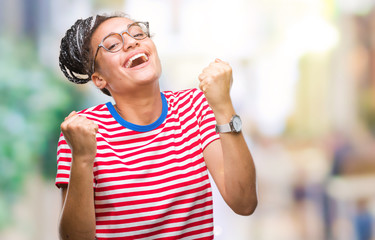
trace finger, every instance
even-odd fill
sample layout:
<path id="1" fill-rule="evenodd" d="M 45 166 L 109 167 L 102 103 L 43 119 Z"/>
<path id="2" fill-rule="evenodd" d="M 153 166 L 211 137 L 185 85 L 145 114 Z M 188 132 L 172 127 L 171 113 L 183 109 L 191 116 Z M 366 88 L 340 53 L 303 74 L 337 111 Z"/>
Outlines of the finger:
<path id="1" fill-rule="evenodd" d="M 220 66 L 216 66 L 218 65 L 214 63 L 210 63 L 214 65 L 211 65 L 205 69 L 204 69 L 202 73 L 206 75 L 207 76 L 211 76 L 216 73 L 220 70 Z"/>
<path id="2" fill-rule="evenodd" d="M 72 111 L 67 117 L 64 118 L 66 119 L 78 113 L 76 111 Z"/>
<path id="3" fill-rule="evenodd" d="M 213 72 L 219 71 L 225 68 L 226 66 L 227 68 L 227 64 L 226 64 L 223 62 L 215 62 L 217 61 L 210 63 L 209 68 L 208 66 L 207 72 L 211 72 L 215 71 Z"/>
<path id="4" fill-rule="evenodd" d="M 97 134 L 98 130 L 98 125 L 94 124 L 96 123 L 88 122 L 84 122 L 86 123 L 83 123 L 82 127 L 86 132 L 88 134 L 91 136 L 95 136 Z"/>
<path id="5" fill-rule="evenodd" d="M 213 71 L 211 70 L 215 67 L 214 66 L 213 64 L 215 63 L 210 63 L 209 66 L 205 67 L 202 71 L 202 73 L 207 73 L 211 71 Z"/>
<path id="6" fill-rule="evenodd" d="M 203 80 L 207 78 L 207 76 L 205 73 L 201 73 L 198 77 L 198 78 L 200 82 L 205 81 Z"/>
<path id="7" fill-rule="evenodd" d="M 73 122 L 74 121 L 78 121 L 76 120 L 81 119 L 82 116 L 78 115 L 79 114 L 75 114 L 65 120 L 68 124 Z"/>
<path id="8" fill-rule="evenodd" d="M 62 130 L 66 130 L 69 124 L 70 124 L 80 117 L 80 115 L 76 114 L 74 114 L 68 118 L 66 118 L 66 120 L 62 123 L 60 127 L 61 127 Z"/>
<path id="9" fill-rule="evenodd" d="M 204 93 L 206 93 L 206 84 L 204 82 L 200 82 L 199 86 L 200 90 Z"/>
<path id="10" fill-rule="evenodd" d="M 87 129 L 91 131 L 92 130 L 94 130 L 96 134 L 98 130 L 98 125 L 92 120 L 89 119 L 84 116 L 80 115 L 79 118 L 78 117 L 75 121 L 74 120 L 75 124 L 82 126 L 80 127 L 85 127 Z"/>
<path id="11" fill-rule="evenodd" d="M 99 129 L 98 125 L 94 123 L 94 127 L 95 133 L 97 133 Z"/>
<path id="12" fill-rule="evenodd" d="M 228 65 L 229 65 L 229 63 L 218 58 L 216 58 L 215 61 L 217 63 L 222 63 Z"/>

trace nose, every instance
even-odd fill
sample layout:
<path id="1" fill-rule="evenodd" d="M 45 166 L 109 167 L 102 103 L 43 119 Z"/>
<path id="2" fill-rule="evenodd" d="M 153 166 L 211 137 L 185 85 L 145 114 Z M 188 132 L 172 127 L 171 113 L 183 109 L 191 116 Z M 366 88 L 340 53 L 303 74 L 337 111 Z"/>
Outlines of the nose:
<path id="1" fill-rule="evenodd" d="M 123 36 L 124 41 L 124 45 L 123 46 L 125 52 L 127 50 L 133 48 L 139 45 L 139 43 L 137 39 L 135 39 L 128 34 L 126 33 L 124 33 Z"/>

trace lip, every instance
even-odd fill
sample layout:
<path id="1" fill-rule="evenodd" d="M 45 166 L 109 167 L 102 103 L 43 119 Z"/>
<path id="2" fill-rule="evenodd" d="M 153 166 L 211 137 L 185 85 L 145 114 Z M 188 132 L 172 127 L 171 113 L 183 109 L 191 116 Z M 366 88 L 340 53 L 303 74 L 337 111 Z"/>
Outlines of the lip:
<path id="1" fill-rule="evenodd" d="M 149 63 L 150 61 L 150 55 L 147 51 L 143 50 L 136 50 L 138 51 L 131 52 L 126 58 L 122 66 L 128 70 L 135 70 L 143 67 Z M 127 63 L 130 59 L 131 58 L 136 55 L 142 53 L 144 53 L 147 57 L 149 59 L 145 62 L 136 66 L 131 68 L 127 68 L 125 67 Z"/>

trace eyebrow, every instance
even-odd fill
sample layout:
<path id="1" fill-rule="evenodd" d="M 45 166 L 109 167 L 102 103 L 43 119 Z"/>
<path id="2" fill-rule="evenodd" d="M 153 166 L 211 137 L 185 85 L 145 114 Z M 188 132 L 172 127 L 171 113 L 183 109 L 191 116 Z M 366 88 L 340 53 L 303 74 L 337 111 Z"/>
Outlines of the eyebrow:
<path id="1" fill-rule="evenodd" d="M 126 29 L 119 32 L 113 32 L 113 31 L 105 35 L 102 39 L 102 40 L 108 36 L 108 35 L 113 34 L 118 34 L 122 32 L 124 32 L 128 30 L 129 26 L 137 22 L 133 22 L 129 24 L 126 26 Z"/>

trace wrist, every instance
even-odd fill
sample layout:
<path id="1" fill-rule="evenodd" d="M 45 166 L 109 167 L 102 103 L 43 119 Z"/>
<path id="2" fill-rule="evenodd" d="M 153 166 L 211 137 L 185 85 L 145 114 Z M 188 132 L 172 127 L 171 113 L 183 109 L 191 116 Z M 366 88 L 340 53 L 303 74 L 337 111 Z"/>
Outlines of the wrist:
<path id="1" fill-rule="evenodd" d="M 215 129 L 216 133 L 240 133 L 242 129 L 242 123 L 241 119 L 238 115 L 234 115 L 228 123 L 220 125 L 216 124 Z"/>
<path id="2" fill-rule="evenodd" d="M 223 104 L 212 109 L 214 113 L 216 121 L 217 124 L 220 125 L 228 123 L 236 113 L 233 106 L 231 102 L 230 103 L 224 104 Z"/>
<path id="3" fill-rule="evenodd" d="M 87 168 L 91 169 L 93 168 L 93 164 L 95 159 L 96 158 L 88 155 L 79 155 L 73 154 L 72 157 L 72 165 L 79 168 Z"/>

